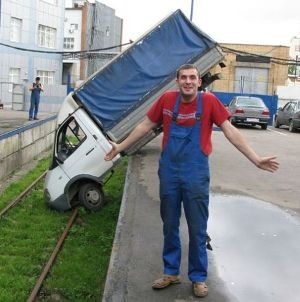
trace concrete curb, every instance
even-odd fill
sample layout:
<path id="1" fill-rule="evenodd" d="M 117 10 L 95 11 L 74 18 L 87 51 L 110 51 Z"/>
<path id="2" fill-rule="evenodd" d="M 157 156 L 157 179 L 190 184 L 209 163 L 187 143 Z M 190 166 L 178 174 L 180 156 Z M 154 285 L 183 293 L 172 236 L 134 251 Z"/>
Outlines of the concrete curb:
<path id="1" fill-rule="evenodd" d="M 122 199 L 118 219 L 112 250 L 106 279 L 105 286 L 102 298 L 102 302 L 112 301 L 110 297 L 114 291 L 115 285 L 119 280 L 117 277 L 118 272 L 120 243 L 121 233 L 124 222 L 124 218 L 127 206 L 129 181 L 128 182 L 132 169 L 132 158 L 128 156 L 128 166 L 126 174 L 125 182 Z"/>

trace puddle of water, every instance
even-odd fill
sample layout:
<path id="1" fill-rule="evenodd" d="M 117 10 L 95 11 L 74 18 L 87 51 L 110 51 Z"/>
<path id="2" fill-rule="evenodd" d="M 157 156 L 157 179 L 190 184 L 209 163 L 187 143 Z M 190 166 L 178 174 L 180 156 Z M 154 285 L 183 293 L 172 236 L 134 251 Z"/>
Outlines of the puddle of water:
<path id="1" fill-rule="evenodd" d="M 225 283 L 230 291 L 239 301 L 246 302 L 260 301 L 267 302 L 280 302 L 285 301 L 294 302 L 299 301 L 300 291 L 299 281 L 300 271 L 300 218 L 271 204 L 248 197 L 238 196 L 229 196 L 214 194 L 210 200 L 210 215 L 208 231 L 212 238 L 213 256 L 217 266 L 219 276 Z"/>

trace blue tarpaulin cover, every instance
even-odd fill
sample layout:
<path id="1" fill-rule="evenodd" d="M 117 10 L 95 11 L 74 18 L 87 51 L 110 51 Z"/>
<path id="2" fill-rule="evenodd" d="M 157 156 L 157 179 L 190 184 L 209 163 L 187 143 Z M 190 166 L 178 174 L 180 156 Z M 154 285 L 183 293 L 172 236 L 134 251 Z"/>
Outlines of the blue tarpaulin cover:
<path id="1" fill-rule="evenodd" d="M 177 10 L 152 30 L 137 41 L 118 56 L 102 69 L 95 73 L 84 85 L 77 89 L 74 93 L 80 100 L 85 108 L 100 121 L 105 131 L 109 130 L 138 106 L 146 100 L 152 94 L 175 77 L 176 71 L 179 66 L 186 63 L 192 63 L 216 45 L 216 42 L 192 24 L 180 10 Z"/>

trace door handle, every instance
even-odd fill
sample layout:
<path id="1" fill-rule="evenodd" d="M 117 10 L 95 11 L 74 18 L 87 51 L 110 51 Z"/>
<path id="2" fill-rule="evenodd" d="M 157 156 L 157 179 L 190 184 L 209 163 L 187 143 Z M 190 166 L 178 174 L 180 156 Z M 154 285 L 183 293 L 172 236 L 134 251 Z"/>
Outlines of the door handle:
<path id="1" fill-rule="evenodd" d="M 86 156 L 88 156 L 95 148 L 94 147 L 86 153 Z"/>

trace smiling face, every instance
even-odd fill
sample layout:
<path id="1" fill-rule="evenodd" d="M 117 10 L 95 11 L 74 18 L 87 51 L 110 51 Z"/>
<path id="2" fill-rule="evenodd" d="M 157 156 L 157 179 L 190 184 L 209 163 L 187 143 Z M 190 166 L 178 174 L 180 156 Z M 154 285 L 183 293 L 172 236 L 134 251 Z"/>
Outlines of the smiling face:
<path id="1" fill-rule="evenodd" d="M 180 69 L 178 72 L 177 82 L 180 92 L 182 96 L 182 101 L 185 102 L 189 102 L 193 100 L 196 96 L 198 92 L 198 87 L 202 86 L 201 85 L 201 79 L 198 72 L 196 68 L 192 67 L 190 68 Z"/>

